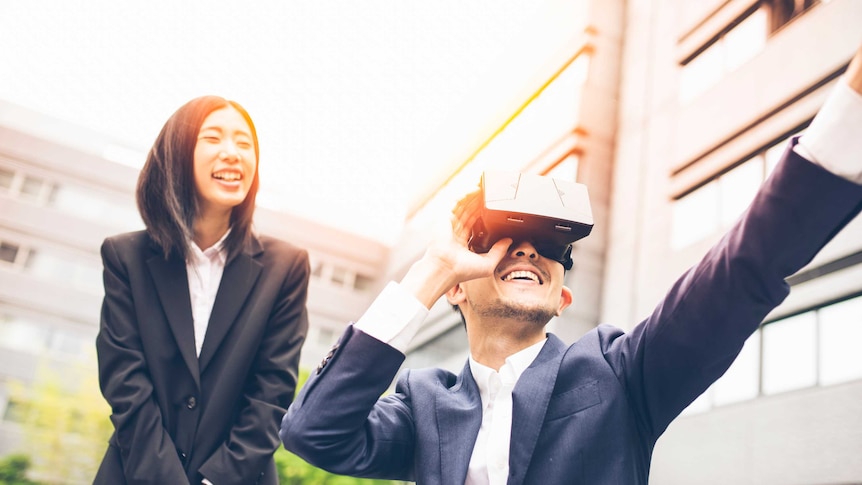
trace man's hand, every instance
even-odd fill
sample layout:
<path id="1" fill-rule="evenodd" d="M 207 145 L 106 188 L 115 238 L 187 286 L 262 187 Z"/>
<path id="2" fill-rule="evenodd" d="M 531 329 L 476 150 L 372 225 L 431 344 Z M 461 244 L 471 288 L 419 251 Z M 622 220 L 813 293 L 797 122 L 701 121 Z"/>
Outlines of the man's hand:
<path id="1" fill-rule="evenodd" d="M 451 223 L 451 235 L 433 243 L 428 247 L 423 257 L 412 266 L 401 282 L 402 286 L 412 292 L 428 309 L 449 289 L 462 282 L 492 275 L 496 267 L 505 255 L 512 241 L 508 238 L 497 241 L 486 254 L 478 254 L 467 249 L 472 228 L 480 216 L 481 201 L 479 191 L 475 191 L 466 196 L 458 202 L 452 212 Z"/>
<path id="2" fill-rule="evenodd" d="M 849 86 L 862 96 L 862 45 L 860 47 L 851 61 L 845 74 L 845 77 Z"/>

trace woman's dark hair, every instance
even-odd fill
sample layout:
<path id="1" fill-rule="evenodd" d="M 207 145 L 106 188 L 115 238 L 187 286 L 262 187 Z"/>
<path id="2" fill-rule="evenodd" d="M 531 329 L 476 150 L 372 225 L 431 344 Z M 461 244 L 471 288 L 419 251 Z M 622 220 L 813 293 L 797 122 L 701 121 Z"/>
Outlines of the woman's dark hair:
<path id="1" fill-rule="evenodd" d="M 138 209 L 151 238 L 162 250 L 166 259 L 175 252 L 184 259 L 188 254 L 190 242 L 194 236 L 193 225 L 199 209 L 194 174 L 194 153 L 200 128 L 205 120 L 213 111 L 229 107 L 236 109 L 248 123 L 252 135 L 256 160 L 259 160 L 259 146 L 255 126 L 247 111 L 238 103 L 216 96 L 203 96 L 191 100 L 182 106 L 168 119 L 151 148 L 139 176 L 136 191 Z M 231 231 L 224 243 L 229 255 L 240 249 L 251 236 L 253 215 L 259 183 L 257 166 L 251 186 L 244 201 L 233 209 L 230 217 Z"/>

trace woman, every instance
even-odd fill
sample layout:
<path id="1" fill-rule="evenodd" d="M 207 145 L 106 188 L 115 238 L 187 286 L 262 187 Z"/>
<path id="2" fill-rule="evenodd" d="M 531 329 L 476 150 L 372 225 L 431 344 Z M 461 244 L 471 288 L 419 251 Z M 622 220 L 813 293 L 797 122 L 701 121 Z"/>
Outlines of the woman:
<path id="1" fill-rule="evenodd" d="M 253 121 L 240 105 L 213 95 L 194 99 L 178 109 L 166 123 L 150 151 L 137 183 L 137 203 L 147 230 L 110 237 L 102 245 L 105 291 L 97 348 L 101 389 L 112 410 L 111 417 L 115 430 L 94 483 L 99 484 L 278 484 L 273 454 L 279 445 L 279 423 L 294 394 L 300 350 L 308 328 L 306 302 L 309 267 L 307 252 L 279 240 L 252 234 L 252 219 L 258 187 L 258 141 Z"/>

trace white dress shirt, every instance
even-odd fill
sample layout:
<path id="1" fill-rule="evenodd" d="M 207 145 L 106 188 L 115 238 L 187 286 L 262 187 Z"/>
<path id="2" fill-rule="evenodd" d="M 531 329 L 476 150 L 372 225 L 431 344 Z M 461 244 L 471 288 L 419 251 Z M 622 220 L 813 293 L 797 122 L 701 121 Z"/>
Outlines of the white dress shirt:
<path id="1" fill-rule="evenodd" d="M 189 288 L 189 292 L 193 318 L 196 353 L 199 358 L 205 336 L 214 303 L 223 273 L 228 253 L 224 247 L 224 242 L 230 231 L 229 229 L 214 245 L 202 251 L 194 241 L 190 241 L 190 250 L 186 265 Z"/>
<path id="2" fill-rule="evenodd" d="M 230 232 L 230 228 L 215 244 L 205 250 L 201 250 L 194 241 L 190 241 L 190 249 L 186 266 L 188 278 L 190 300 L 192 309 L 196 354 L 199 358 L 214 303 L 222 277 L 228 253 L 224 247 L 224 241 Z M 202 485 L 214 485 L 207 479 L 203 478 Z"/>
<path id="3" fill-rule="evenodd" d="M 541 348 L 539 343 L 508 358 L 498 374 L 470 359 L 470 370 L 480 389 L 483 411 L 483 420 L 469 465 L 466 485 L 483 484 L 505 484 L 508 471 L 509 439 L 511 432 L 511 391 L 521 374 L 533 361 Z M 842 78 L 833 89 L 820 111 L 794 148 L 797 153 L 833 173 L 862 185 L 862 96 L 853 91 Z M 430 311 L 412 295 L 395 282 L 390 282 L 355 325 L 361 331 L 404 352 Z M 505 471 L 501 476 L 495 472 L 505 463 Z M 494 385 L 488 371 L 496 375 Z M 501 390 L 494 393 L 490 390 L 499 385 Z"/>
<path id="4" fill-rule="evenodd" d="M 499 372 L 476 361 L 470 356 L 469 361 L 470 369 L 479 389 L 483 410 L 481 424 L 468 468 L 465 485 L 505 485 L 508 479 L 510 438 L 512 426 L 512 392 L 521 375 L 532 363 L 543 347 L 548 338 L 545 339 L 508 357 Z"/>
<path id="5" fill-rule="evenodd" d="M 862 95 L 851 89 L 842 78 L 833 89 L 819 112 L 800 139 L 795 148 L 796 152 L 810 161 L 819 165 L 835 174 L 858 184 L 862 184 L 862 131 Z"/>

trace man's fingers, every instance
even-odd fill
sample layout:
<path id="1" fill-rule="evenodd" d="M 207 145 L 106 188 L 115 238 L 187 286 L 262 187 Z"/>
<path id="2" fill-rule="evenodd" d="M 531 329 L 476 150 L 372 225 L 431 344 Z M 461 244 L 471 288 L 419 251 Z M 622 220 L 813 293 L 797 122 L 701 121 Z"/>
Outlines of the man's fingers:
<path id="1" fill-rule="evenodd" d="M 504 237 L 496 242 L 487 253 L 489 258 L 493 259 L 498 262 L 503 259 L 506 254 L 513 243 L 513 239 L 508 237 Z"/>
<path id="2" fill-rule="evenodd" d="M 481 199 L 481 191 L 475 191 L 470 193 L 469 193 L 457 202 L 452 212 L 459 217 L 464 214 L 469 214 L 470 212 L 474 212 L 478 210 Z"/>
<path id="3" fill-rule="evenodd" d="M 453 232 L 456 240 L 465 245 L 469 240 L 473 228 L 480 216 L 481 202 L 481 194 L 478 190 L 468 194 L 460 200 L 452 210 L 453 217 L 452 222 Z"/>
<path id="4" fill-rule="evenodd" d="M 860 46 L 850 64 L 846 73 L 846 77 L 848 85 L 862 96 L 862 46 Z"/>

